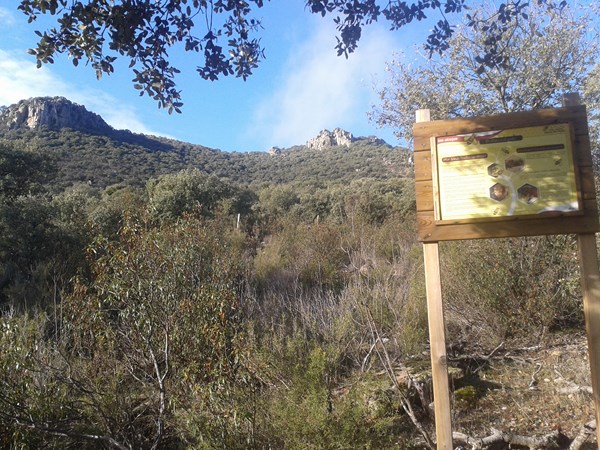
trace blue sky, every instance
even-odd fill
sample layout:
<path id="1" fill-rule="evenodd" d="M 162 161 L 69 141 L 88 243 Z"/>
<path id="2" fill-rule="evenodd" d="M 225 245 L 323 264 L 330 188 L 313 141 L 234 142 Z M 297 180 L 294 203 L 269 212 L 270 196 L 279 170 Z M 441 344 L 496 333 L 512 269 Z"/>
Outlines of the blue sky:
<path id="1" fill-rule="evenodd" d="M 169 115 L 146 96 L 140 97 L 133 88 L 127 60 L 117 66 L 115 73 L 98 81 L 90 67 L 74 67 L 65 55 L 58 56 L 54 64 L 36 69 L 34 58 L 25 52 L 36 44 L 35 29 L 44 29 L 44 21 L 28 24 L 25 16 L 16 10 L 17 0 L 0 0 L 0 27 L 3 37 L 0 41 L 0 105 L 9 105 L 22 99 L 37 96 L 64 96 L 99 114 L 115 128 L 166 136 L 227 151 L 264 151 L 274 146 L 285 147 L 304 143 L 323 129 L 344 128 L 356 136 L 377 135 L 394 145 L 399 144 L 389 129 L 379 129 L 367 119 L 367 113 L 378 100 L 374 86 L 385 82 L 385 62 L 393 59 L 393 53 L 413 46 L 414 40 L 423 39 L 425 29 L 423 24 L 416 24 L 398 32 L 390 32 L 383 23 L 365 29 L 357 52 L 347 59 L 335 56 L 335 27 L 328 16 L 324 19 L 305 10 L 303 0 L 274 0 L 266 3 L 264 8 L 256 10 L 256 17 L 261 19 L 264 27 L 261 36 L 267 58 L 247 81 L 230 77 L 215 82 L 203 81 L 195 72 L 195 53 L 172 52 L 172 61 L 182 72 L 176 81 L 184 100 L 183 114 Z"/>

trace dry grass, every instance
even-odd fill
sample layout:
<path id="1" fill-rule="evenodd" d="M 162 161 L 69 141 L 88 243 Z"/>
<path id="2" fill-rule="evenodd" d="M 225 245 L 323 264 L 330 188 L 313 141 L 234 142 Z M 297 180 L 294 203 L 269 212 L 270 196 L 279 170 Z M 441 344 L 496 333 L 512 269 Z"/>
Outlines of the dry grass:
<path id="1" fill-rule="evenodd" d="M 541 348 L 532 348 L 524 350 L 504 351 L 496 355 L 489 366 L 478 373 L 479 377 L 471 381 L 478 395 L 474 402 L 455 401 L 453 425 L 454 429 L 474 437 L 483 437 L 489 435 L 492 428 L 524 435 L 543 435 L 558 429 L 570 439 L 575 437 L 583 425 L 595 417 L 591 394 L 586 391 L 591 385 L 587 353 L 587 343 L 584 334 L 556 336 L 551 342 Z"/>

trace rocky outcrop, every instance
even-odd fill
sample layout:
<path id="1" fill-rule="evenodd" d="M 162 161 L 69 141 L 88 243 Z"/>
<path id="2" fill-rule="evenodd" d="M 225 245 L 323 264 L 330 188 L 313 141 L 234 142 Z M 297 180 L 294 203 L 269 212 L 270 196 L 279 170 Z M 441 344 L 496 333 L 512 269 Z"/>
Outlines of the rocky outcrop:
<path id="1" fill-rule="evenodd" d="M 51 129 L 69 128 L 81 131 L 99 133 L 109 132 L 113 129 L 98 115 L 87 110 L 84 106 L 76 104 L 63 97 L 39 97 L 21 101 L 16 104 L 0 109 L 0 127 L 6 129 L 17 129 L 21 128 L 36 129 L 44 127 Z"/>
<path id="2" fill-rule="evenodd" d="M 341 146 L 349 147 L 354 140 L 354 138 L 352 134 L 340 128 L 335 128 L 332 132 L 328 130 L 321 131 L 318 136 L 306 142 L 306 147 L 313 149 L 322 150 L 330 147 Z"/>
<path id="3" fill-rule="evenodd" d="M 375 136 L 369 136 L 365 138 L 362 139 L 364 140 L 366 144 L 373 145 L 383 145 L 387 144 L 385 140 Z"/>

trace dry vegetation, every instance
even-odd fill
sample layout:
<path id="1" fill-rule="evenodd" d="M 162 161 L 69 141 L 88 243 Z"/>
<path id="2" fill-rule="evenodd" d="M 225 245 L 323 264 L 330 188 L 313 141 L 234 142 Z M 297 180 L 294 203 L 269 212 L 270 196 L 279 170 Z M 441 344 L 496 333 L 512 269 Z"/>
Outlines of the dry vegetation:
<path id="1" fill-rule="evenodd" d="M 226 154 L 200 147 L 117 132 L 110 137 L 62 131 L 7 131 L 0 150 L 0 448 L 238 449 L 376 449 L 434 448 L 425 293 L 421 246 L 415 239 L 414 191 L 407 164 L 411 155 L 384 145 L 369 148 L 364 142 L 322 153 L 293 149 L 276 158 L 263 154 Z M 594 445 L 594 436 L 584 428 L 593 418 L 575 240 L 569 236 L 448 243 L 442 246 L 443 290 L 446 314 L 457 448 L 579 448 Z M 600 79 L 596 9 L 547 8 L 548 2 L 538 2 L 517 20 L 507 22 L 495 38 L 511 52 L 501 64 L 484 65 L 479 55 L 489 55 L 488 27 L 457 27 L 447 52 L 422 64 L 392 63 L 392 85 L 380 92 L 382 105 L 373 118 L 409 140 L 415 111 L 428 104 L 434 117 L 470 116 L 557 106 L 563 93 L 581 91 L 590 111 L 592 146 L 597 147 Z M 49 172 L 48 154 L 57 162 L 57 182 L 49 187 L 42 175 Z M 470 17 L 488 15 L 485 5 Z"/>
<path id="2" fill-rule="evenodd" d="M 414 196 L 409 179 L 361 180 L 346 184 L 262 186 L 256 193 L 193 170 L 159 177 L 142 189 L 118 186 L 101 191 L 84 185 L 50 196 L 34 181 L 40 161 L 29 159 L 30 164 L 11 168 L 14 182 L 3 184 L 0 247 L 3 265 L 0 329 L 0 446 L 7 448 L 279 448 L 283 449 L 420 448 L 434 445 L 422 250 L 415 237 Z M 531 437 L 553 437 L 545 447 L 567 448 L 592 416 L 575 240 L 570 236 L 548 237 L 448 243 L 441 246 L 455 430 L 473 438 L 493 437 L 494 429 Z"/>

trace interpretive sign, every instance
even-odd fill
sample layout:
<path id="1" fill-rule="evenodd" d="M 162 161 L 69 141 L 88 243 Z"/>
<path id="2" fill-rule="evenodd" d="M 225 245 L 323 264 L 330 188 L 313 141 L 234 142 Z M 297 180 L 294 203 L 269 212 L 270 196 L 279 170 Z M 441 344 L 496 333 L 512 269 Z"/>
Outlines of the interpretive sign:
<path id="1" fill-rule="evenodd" d="M 596 234 L 600 228 L 586 110 L 576 94 L 566 94 L 563 99 L 565 107 L 484 117 L 431 122 L 429 110 L 417 110 L 413 129 L 415 149 L 414 158 L 417 210 L 418 234 L 423 246 L 435 416 L 437 450 L 453 450 L 452 430 L 439 250 L 439 241 L 450 240 L 565 234 L 577 234 L 581 282 L 596 423 L 600 423 L 600 278 Z M 600 427 L 596 427 L 596 437 L 600 443 Z"/>
<path id="2" fill-rule="evenodd" d="M 586 112 L 585 106 L 566 107 L 453 120 L 418 122 L 413 127 L 415 148 L 414 154 L 418 231 L 419 239 L 424 242 L 451 240 L 595 232 L 600 230 Z"/>
<path id="3" fill-rule="evenodd" d="M 581 209 L 578 193 L 573 158 L 570 125 L 566 123 L 437 137 L 433 149 L 434 167 L 433 182 L 437 192 L 435 216 L 437 221 L 534 215 L 561 212 L 578 213 Z"/>

